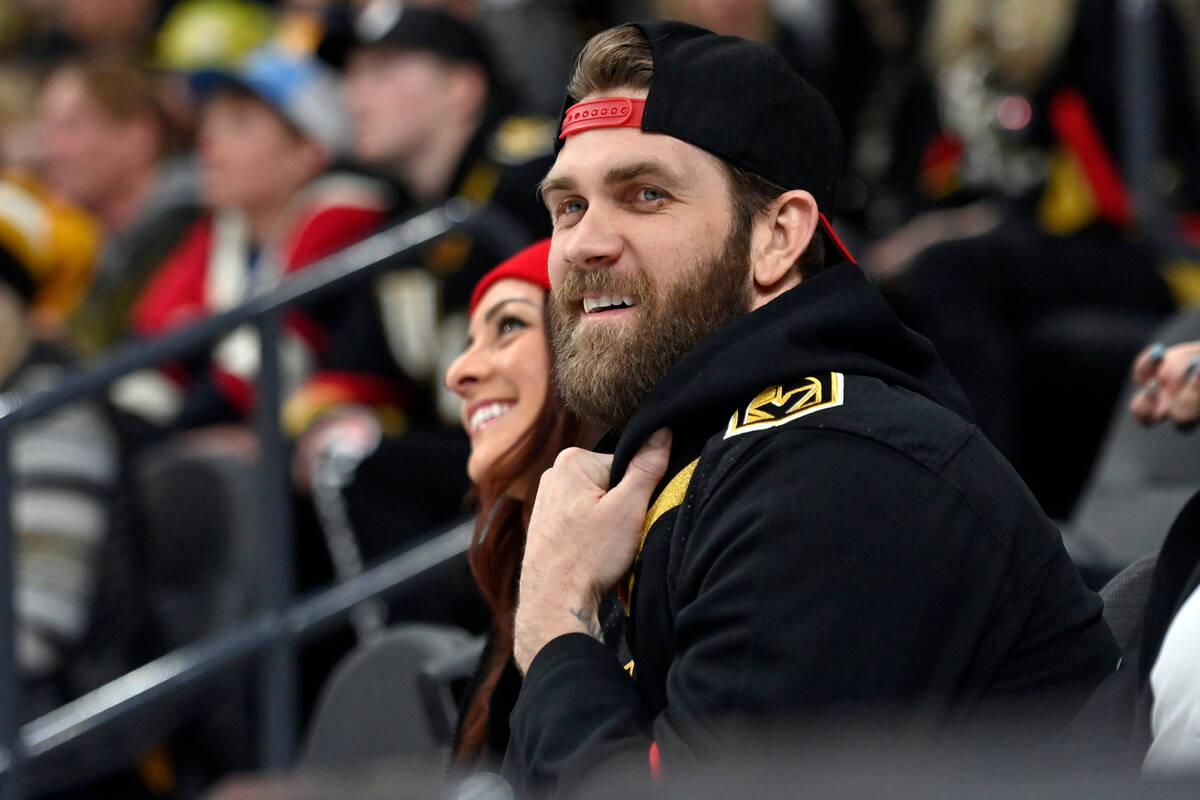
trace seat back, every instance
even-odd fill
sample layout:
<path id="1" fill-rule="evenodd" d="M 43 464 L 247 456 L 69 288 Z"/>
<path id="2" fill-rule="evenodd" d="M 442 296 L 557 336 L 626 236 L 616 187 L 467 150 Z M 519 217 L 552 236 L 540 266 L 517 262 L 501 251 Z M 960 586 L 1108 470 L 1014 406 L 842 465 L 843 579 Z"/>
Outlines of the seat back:
<path id="1" fill-rule="evenodd" d="M 340 769 L 367 762 L 391 759 L 414 760 L 443 754 L 450 744 L 457 716 L 457 704 L 452 687 L 454 682 L 471 675 L 483 647 L 483 640 L 455 627 L 417 623 L 410 623 L 391 627 L 377 639 L 361 644 L 343 658 L 321 689 L 299 762 L 303 768 Z"/>
<path id="2" fill-rule="evenodd" d="M 1102 587 L 1099 593 L 1104 603 L 1103 615 L 1121 650 L 1126 648 L 1142 622 L 1149 593 L 1152 585 L 1158 554 L 1154 553 L 1142 558 L 1122 570 Z"/>

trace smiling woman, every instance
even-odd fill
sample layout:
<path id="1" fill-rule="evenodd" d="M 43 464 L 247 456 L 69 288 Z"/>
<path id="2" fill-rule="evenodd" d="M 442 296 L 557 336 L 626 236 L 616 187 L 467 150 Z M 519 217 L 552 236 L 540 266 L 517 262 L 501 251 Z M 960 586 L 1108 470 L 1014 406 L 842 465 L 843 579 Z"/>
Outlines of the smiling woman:
<path id="1" fill-rule="evenodd" d="M 468 348 L 448 369 L 446 380 L 450 388 L 463 398 L 462 423 L 470 438 L 472 447 L 467 473 L 477 482 L 486 475 L 500 457 L 514 445 L 540 412 L 548 387 L 550 355 L 542 323 L 546 292 L 539 286 L 518 278 L 502 278 L 487 289 L 474 309 L 470 323 L 470 343 Z M 509 493 L 521 494 L 514 486 Z"/>
<path id="2" fill-rule="evenodd" d="M 543 240 L 510 258 L 485 275 L 475 289 L 470 306 L 470 343 L 446 372 L 445 384 L 464 400 L 460 419 L 472 442 L 468 468 L 481 509 L 469 554 L 470 567 L 493 614 L 492 632 L 464 705 L 456 748 L 456 761 L 461 765 L 482 764 L 495 766 L 503 755 L 508 737 L 508 712 L 515 702 L 521 681 L 511 659 L 516 595 L 526 530 L 539 476 L 550 467 L 559 451 L 570 445 L 585 444 L 583 426 L 561 403 L 551 377 L 551 355 L 544 318 L 549 282 L 547 271 L 549 240 Z"/>

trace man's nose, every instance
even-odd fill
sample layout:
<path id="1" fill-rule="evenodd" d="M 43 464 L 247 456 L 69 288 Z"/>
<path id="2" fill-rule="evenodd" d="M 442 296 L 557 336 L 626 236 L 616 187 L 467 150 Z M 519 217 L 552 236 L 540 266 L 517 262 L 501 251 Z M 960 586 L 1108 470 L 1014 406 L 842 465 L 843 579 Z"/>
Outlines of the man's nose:
<path id="1" fill-rule="evenodd" d="M 579 220 L 561 235 L 565 237 L 564 246 L 561 252 L 566 260 L 576 267 L 584 269 L 596 269 L 613 263 L 620 257 L 623 246 L 623 240 L 619 231 L 617 215 L 613 209 L 608 208 L 602 204 L 591 204 Z"/>

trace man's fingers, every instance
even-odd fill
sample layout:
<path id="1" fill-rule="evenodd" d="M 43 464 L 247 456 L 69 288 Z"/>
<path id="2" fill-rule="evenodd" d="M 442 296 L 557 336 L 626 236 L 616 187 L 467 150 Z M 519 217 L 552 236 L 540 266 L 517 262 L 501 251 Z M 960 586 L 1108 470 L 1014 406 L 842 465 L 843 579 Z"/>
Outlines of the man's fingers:
<path id="1" fill-rule="evenodd" d="M 617 495 L 615 499 L 622 503 L 627 503 L 642 510 L 648 506 L 650 497 L 655 487 L 665 474 L 669 461 L 671 441 L 671 432 L 666 429 L 660 429 L 647 440 L 631 460 L 625 474 L 619 484 L 610 492 L 610 496 Z"/>
<path id="2" fill-rule="evenodd" d="M 566 479 L 576 480 L 580 476 L 592 487 L 600 491 L 606 491 L 609 487 L 612 458 L 611 454 L 596 453 L 582 448 L 570 447 L 560 452 L 556 458 L 551 472 L 556 473 Z"/>

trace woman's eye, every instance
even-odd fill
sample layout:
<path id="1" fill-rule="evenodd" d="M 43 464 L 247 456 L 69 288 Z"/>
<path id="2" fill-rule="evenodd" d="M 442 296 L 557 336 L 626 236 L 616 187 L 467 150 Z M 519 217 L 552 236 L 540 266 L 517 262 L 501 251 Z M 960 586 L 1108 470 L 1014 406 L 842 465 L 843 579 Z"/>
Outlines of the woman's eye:
<path id="1" fill-rule="evenodd" d="M 497 329 L 500 336 L 528 327 L 527 323 L 519 318 L 511 316 L 502 318 L 498 322 Z"/>

